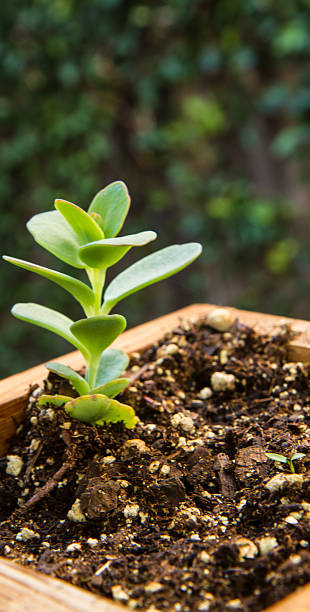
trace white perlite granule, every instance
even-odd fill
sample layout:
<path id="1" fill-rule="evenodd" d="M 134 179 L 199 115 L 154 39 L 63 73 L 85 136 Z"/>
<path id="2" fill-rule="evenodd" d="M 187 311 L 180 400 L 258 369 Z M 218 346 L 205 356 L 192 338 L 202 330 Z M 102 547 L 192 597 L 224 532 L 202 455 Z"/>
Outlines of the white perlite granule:
<path id="1" fill-rule="evenodd" d="M 20 473 L 23 467 L 23 461 L 21 457 L 17 455 L 7 455 L 7 462 L 6 473 L 13 476 L 18 476 Z"/>
<path id="2" fill-rule="evenodd" d="M 18 541 L 23 541 L 25 542 L 32 539 L 39 539 L 40 537 L 40 535 L 36 532 L 31 529 L 24 527 L 26 528 L 22 528 L 17 534 L 15 539 Z"/>
<path id="3" fill-rule="evenodd" d="M 121 585 L 115 585 L 111 587 L 112 592 L 112 596 L 114 600 L 126 603 L 129 599 L 129 597 L 128 595 L 124 590 Z"/>
<path id="4" fill-rule="evenodd" d="M 73 552 L 81 549 L 81 544 L 76 542 L 73 542 L 67 546 L 66 549 L 67 552 Z"/>
<path id="5" fill-rule="evenodd" d="M 218 331 L 225 332 L 229 331 L 232 327 L 235 319 L 230 311 L 226 309 L 222 308 L 217 308 L 219 309 L 215 309 L 208 315 L 207 322 L 209 326 Z"/>
<path id="6" fill-rule="evenodd" d="M 213 393 L 211 388 L 209 387 L 203 387 L 198 394 L 199 399 L 206 400 L 204 399 L 209 399 L 212 395 Z"/>
<path id="7" fill-rule="evenodd" d="M 233 390 L 235 387 L 235 378 L 233 374 L 229 374 L 222 372 L 216 372 L 212 374 L 211 379 L 211 383 L 212 389 L 216 392 L 224 391 L 229 390 Z"/>
<path id="8" fill-rule="evenodd" d="M 81 510 L 80 505 L 80 500 L 81 499 L 77 498 L 71 508 L 68 512 L 67 515 L 68 519 L 74 522 L 83 522 L 87 521 L 85 516 Z"/>
<path id="9" fill-rule="evenodd" d="M 138 516 L 140 510 L 140 506 L 137 504 L 127 504 L 124 509 L 123 512 L 124 516 L 127 518 L 135 517 Z"/>
<path id="10" fill-rule="evenodd" d="M 194 424 L 192 418 L 189 416 L 184 415 L 184 414 L 180 412 L 173 415 L 170 420 L 172 426 L 175 427 L 179 426 L 185 431 L 190 433 L 194 431 Z"/>
<path id="11" fill-rule="evenodd" d="M 278 546 L 278 542 L 276 538 L 272 536 L 266 536 L 261 538 L 257 541 L 259 549 L 261 555 L 263 555 L 267 554 L 273 550 L 274 548 Z"/>

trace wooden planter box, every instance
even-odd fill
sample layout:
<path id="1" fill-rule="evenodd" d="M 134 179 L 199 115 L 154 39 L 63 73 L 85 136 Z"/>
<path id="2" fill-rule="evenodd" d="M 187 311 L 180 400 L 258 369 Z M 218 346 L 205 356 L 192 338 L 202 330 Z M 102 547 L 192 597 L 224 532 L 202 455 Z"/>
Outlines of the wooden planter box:
<path id="1" fill-rule="evenodd" d="M 127 608 L 61 581 L 17 565 L 0 557 L 0 611 L 15 612 L 52 612 L 123 612 Z M 0 456 L 4 455 L 8 448 L 10 437 L 14 434 L 17 424 L 22 421 L 29 391 L 31 385 L 40 384 L 47 374 L 46 368 L 42 365 L 0 381 Z M 140 351 L 155 342 L 165 333 L 179 324 L 181 320 L 194 319 L 207 315 L 215 306 L 200 304 L 185 308 L 127 331 L 113 345 L 127 352 Z M 290 346 L 290 360 L 310 363 L 310 322 L 239 310 L 231 309 L 241 322 L 254 327 L 257 331 L 267 333 L 287 322 L 297 334 Z M 310 583 L 265 611 L 269 612 L 310 612 Z M 56 360 L 79 370 L 83 364 L 81 354 L 75 351 Z"/>

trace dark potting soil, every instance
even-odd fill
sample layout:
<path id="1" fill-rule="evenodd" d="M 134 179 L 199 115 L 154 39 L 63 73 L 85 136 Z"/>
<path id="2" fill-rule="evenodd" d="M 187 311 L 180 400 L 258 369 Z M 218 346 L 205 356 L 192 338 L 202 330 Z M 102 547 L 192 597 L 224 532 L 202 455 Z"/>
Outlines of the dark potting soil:
<path id="1" fill-rule="evenodd" d="M 25 420 L 7 456 L 0 460 L 0 555 L 126 604 L 132 609 L 175 612 L 243 610 L 252 612 L 262 610 L 310 579 L 310 453 L 310 399 L 308 370 L 302 363 L 287 363 L 287 349 L 290 333 L 286 328 L 273 338 L 261 336 L 236 321 L 231 332 L 219 333 L 202 321 L 182 324 L 159 343 L 141 354 L 133 354 L 129 373 L 133 383 L 119 398 L 134 407 L 140 420 L 134 429 L 128 430 L 121 423 L 102 428 L 86 425 L 70 419 L 63 411 L 52 406 L 44 410 L 37 408 L 35 397 L 41 390 L 35 390 L 30 399 Z M 295 475 L 287 466 L 268 459 L 265 452 L 279 453 L 288 457 L 297 452 L 306 454 L 295 462 Z M 69 392 L 61 380 L 51 374 L 45 385 L 48 392 Z"/>

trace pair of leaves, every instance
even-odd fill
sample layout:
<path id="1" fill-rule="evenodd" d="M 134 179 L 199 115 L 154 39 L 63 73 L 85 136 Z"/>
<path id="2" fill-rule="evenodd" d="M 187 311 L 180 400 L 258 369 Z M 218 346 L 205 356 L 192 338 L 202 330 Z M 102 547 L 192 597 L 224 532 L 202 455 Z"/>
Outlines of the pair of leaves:
<path id="1" fill-rule="evenodd" d="M 154 253 L 140 260 L 118 275 L 107 288 L 104 295 L 103 313 L 109 312 L 115 304 L 126 297 L 143 288 L 168 277 L 183 269 L 198 257 L 201 252 L 201 245 L 197 243 L 189 243 L 182 245 L 172 245 Z M 15 265 L 37 273 L 57 283 L 71 293 L 82 305 L 87 313 L 92 308 L 94 301 L 94 294 L 88 286 L 80 281 L 64 274 L 14 258 L 6 256 L 3 258 Z M 33 304 L 16 304 L 12 310 L 12 314 L 18 318 L 38 325 L 57 333 L 61 317 L 61 328 L 66 330 L 66 335 L 60 332 L 60 335 L 79 348 L 70 333 L 71 320 L 48 308 Z"/>
<path id="2" fill-rule="evenodd" d="M 46 368 L 64 378 L 68 379 L 79 394 L 83 395 L 91 393 L 98 393 L 103 394 L 109 397 L 114 397 L 120 393 L 127 385 L 129 381 L 125 378 L 119 378 L 128 365 L 129 360 L 127 355 L 118 349 L 106 349 L 101 355 L 95 383 L 95 388 L 91 389 L 87 381 L 71 368 L 62 364 L 54 362 L 47 363 Z"/>
<path id="3" fill-rule="evenodd" d="M 87 212 L 74 204 L 63 200 L 55 200 L 55 206 L 57 210 L 38 214 L 31 218 L 27 224 L 27 228 L 34 238 L 36 242 L 63 261 L 76 268 L 85 268 L 85 263 L 79 258 L 79 250 L 84 244 L 108 238 L 113 238 L 120 230 L 126 217 L 130 203 L 130 199 L 126 185 L 120 180 L 109 185 L 95 196 Z"/>
<path id="4" fill-rule="evenodd" d="M 84 356 L 87 362 L 90 355 L 95 360 L 99 360 L 101 354 L 122 332 L 126 326 L 126 319 L 120 315 L 100 315 L 73 322 L 70 318 L 47 307 L 31 303 L 22 303 L 13 305 L 12 314 L 18 318 L 53 332 L 62 337 L 78 349 Z"/>
<path id="5" fill-rule="evenodd" d="M 289 458 L 277 453 L 266 453 L 266 455 L 269 459 L 283 463 L 288 464 L 292 461 L 305 457 L 305 453 L 296 453 L 294 454 Z"/>
<path id="6" fill-rule="evenodd" d="M 76 418 L 82 422 L 104 426 L 105 424 L 123 421 L 127 428 L 133 428 L 137 421 L 133 408 L 116 400 L 109 398 L 102 394 L 95 394 L 93 395 L 87 395 L 74 399 L 67 396 L 58 395 L 54 396 L 48 395 L 44 395 L 39 398 L 38 403 L 41 407 L 49 404 L 53 404 L 60 407 L 64 404 L 64 409 L 70 417 Z"/>

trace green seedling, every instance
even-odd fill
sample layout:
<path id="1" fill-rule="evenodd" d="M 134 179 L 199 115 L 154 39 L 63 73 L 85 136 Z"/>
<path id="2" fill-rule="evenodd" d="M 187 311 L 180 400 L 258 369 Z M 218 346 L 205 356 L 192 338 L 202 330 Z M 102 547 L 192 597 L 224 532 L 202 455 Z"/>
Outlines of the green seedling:
<path id="1" fill-rule="evenodd" d="M 293 462 L 294 461 L 302 458 L 305 457 L 305 453 L 294 453 L 290 458 L 285 456 L 281 454 L 273 453 L 266 453 L 266 456 L 270 459 L 274 461 L 286 464 L 289 468 L 292 473 L 295 473 L 295 468 Z"/>
<path id="2" fill-rule="evenodd" d="M 55 210 L 38 214 L 32 217 L 27 224 L 27 228 L 37 243 L 58 258 L 75 268 L 84 270 L 88 278 L 87 284 L 69 275 L 13 257 L 4 256 L 5 260 L 17 266 L 42 276 L 54 282 L 70 293 L 79 303 L 84 313 L 84 317 L 75 322 L 67 316 L 48 307 L 32 303 L 19 303 L 14 305 L 11 312 L 17 318 L 54 332 L 65 339 L 81 352 L 86 362 L 87 368 L 84 378 L 69 367 L 53 361 L 45 365 L 49 370 L 70 381 L 80 397 L 42 395 L 38 405 L 44 406 L 50 403 L 63 406 L 69 415 L 87 423 L 102 425 L 106 423 L 123 421 L 127 427 L 133 427 L 137 420 L 133 408 L 114 399 L 128 384 L 129 380 L 121 376 L 128 364 L 128 356 L 120 350 L 109 348 L 126 327 L 126 320 L 121 314 L 109 314 L 119 301 L 143 288 L 168 277 L 183 269 L 197 258 L 201 252 L 201 245 L 197 243 L 170 246 L 144 257 L 116 276 L 104 290 L 107 269 L 117 263 L 131 248 L 144 246 L 156 238 L 156 232 L 146 231 L 130 235 L 116 237 L 123 225 L 130 206 L 130 199 L 126 185 L 118 180 L 98 192 L 91 203 L 87 212 L 73 203 L 59 199 L 55 201 Z"/>

